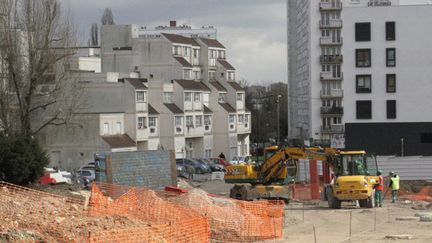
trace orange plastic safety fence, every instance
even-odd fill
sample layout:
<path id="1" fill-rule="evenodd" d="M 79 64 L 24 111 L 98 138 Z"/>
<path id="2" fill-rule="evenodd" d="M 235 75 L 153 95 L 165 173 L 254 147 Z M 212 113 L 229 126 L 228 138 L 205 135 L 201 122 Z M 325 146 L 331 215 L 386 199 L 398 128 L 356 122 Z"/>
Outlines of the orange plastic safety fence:
<path id="1" fill-rule="evenodd" d="M 167 200 L 180 204 L 193 210 L 202 215 L 206 216 L 210 219 L 211 239 L 223 242 L 251 242 L 272 239 L 278 239 L 282 238 L 282 233 L 284 213 L 284 203 L 281 201 L 262 201 L 250 202 L 235 200 L 227 198 L 212 197 L 207 195 L 203 190 L 192 190 L 187 193 L 174 197 L 167 197 Z"/>
<path id="2" fill-rule="evenodd" d="M 422 188 L 421 188 L 419 192 L 416 193 L 412 192 L 404 191 L 400 190 L 398 193 L 400 199 L 407 199 L 413 201 L 427 201 L 432 202 L 432 186 L 426 186 Z"/>
<path id="3" fill-rule="evenodd" d="M 144 223 L 147 226 L 135 229 L 115 230 L 108 230 L 92 233 L 90 238 L 90 242 L 136 242 L 135 239 L 140 239 L 140 242 L 210 242 L 210 232 L 209 223 L 207 218 L 189 209 L 167 201 L 158 196 L 154 191 L 144 188 L 133 187 L 120 185 L 102 183 L 100 184 L 93 184 L 89 207 L 89 215 L 93 216 L 104 215 L 117 215 L 137 219 Z"/>

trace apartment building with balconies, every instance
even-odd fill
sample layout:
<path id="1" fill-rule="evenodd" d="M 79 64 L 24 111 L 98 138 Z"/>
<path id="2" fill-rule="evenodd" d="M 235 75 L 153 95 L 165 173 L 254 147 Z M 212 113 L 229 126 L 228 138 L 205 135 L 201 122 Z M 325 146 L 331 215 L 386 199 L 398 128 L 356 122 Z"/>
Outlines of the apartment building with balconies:
<path id="1" fill-rule="evenodd" d="M 250 112 L 244 110 L 244 91 L 239 91 L 233 88 L 231 83 L 235 83 L 235 69 L 226 59 L 226 51 L 224 46 L 215 39 L 206 38 L 201 35 L 191 38 L 192 34 L 177 35 L 175 29 L 169 33 L 157 32 L 148 33 L 144 31 L 135 38 L 123 38 L 122 35 L 128 35 L 131 26 L 109 26 L 102 28 L 102 46 L 103 68 L 119 71 L 134 71 L 142 78 L 147 78 L 149 83 L 161 81 L 167 83 L 172 83 L 173 89 L 172 94 L 165 92 L 155 100 L 170 97 L 171 102 L 183 111 L 182 123 L 185 127 L 181 134 L 185 136 L 184 142 L 179 140 L 179 144 L 183 144 L 182 153 L 174 146 L 163 146 L 176 149 L 177 157 L 210 157 L 223 152 L 228 158 L 249 153 L 248 149 L 250 128 L 250 122 L 244 122 L 250 120 Z M 222 110 L 218 113 L 220 106 L 218 100 L 223 96 L 227 103 L 236 108 L 235 121 L 240 121 L 240 133 L 237 137 L 237 128 L 232 131 L 227 129 L 218 136 L 213 136 L 217 129 L 211 125 L 220 123 L 212 121 L 224 121 L 224 126 L 229 127 L 230 116 Z M 225 137 L 234 132 L 236 138 L 232 143 L 231 149 L 212 148 L 217 144 L 226 143 Z M 212 92 L 209 88 L 214 81 L 219 81 L 222 88 L 227 86 L 226 93 Z M 104 36 L 110 37 L 105 45 Z M 180 117 L 176 121 L 180 124 Z"/>
<path id="2" fill-rule="evenodd" d="M 289 61 L 290 119 L 289 127 L 291 138 L 300 138 L 305 140 L 309 137 L 333 146 L 351 149 L 363 149 L 380 154 L 431 155 L 430 125 L 432 118 L 425 105 L 430 88 L 428 79 L 430 71 L 427 60 L 429 55 L 429 35 L 424 32 L 430 24 L 432 19 L 429 14 L 432 9 L 429 5 L 400 0 L 349 0 L 293 1 L 288 0 Z M 317 73 L 319 78 L 314 77 Z"/>

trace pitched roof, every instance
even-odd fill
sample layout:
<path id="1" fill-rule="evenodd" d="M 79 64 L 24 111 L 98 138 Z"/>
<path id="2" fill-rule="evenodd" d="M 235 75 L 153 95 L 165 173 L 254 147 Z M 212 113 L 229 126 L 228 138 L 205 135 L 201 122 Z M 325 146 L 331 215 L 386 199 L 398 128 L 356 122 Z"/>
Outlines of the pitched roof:
<path id="1" fill-rule="evenodd" d="M 245 91 L 245 88 L 241 87 L 237 82 L 226 82 L 237 91 Z"/>
<path id="2" fill-rule="evenodd" d="M 185 58 L 181 57 L 174 56 L 175 59 L 184 67 L 192 68 L 192 66 Z"/>
<path id="3" fill-rule="evenodd" d="M 209 47 L 224 48 L 225 48 L 220 42 L 214 39 L 202 38 L 198 38 L 202 41 Z"/>
<path id="4" fill-rule="evenodd" d="M 177 105 L 170 103 L 165 103 L 164 105 L 174 114 L 184 114 L 184 113 Z"/>
<path id="5" fill-rule="evenodd" d="M 125 80 L 129 82 L 132 86 L 134 86 L 135 89 L 142 89 L 146 90 L 148 89 L 146 85 L 143 82 L 147 81 L 147 79 L 130 78 L 125 78 Z"/>
<path id="6" fill-rule="evenodd" d="M 229 62 L 224 59 L 218 59 L 218 61 L 225 69 L 230 70 L 235 70 L 235 69 Z"/>
<path id="7" fill-rule="evenodd" d="M 194 39 L 186 37 L 179 35 L 174 34 L 162 33 L 163 36 L 167 38 L 170 42 L 174 43 L 185 44 L 195 46 L 199 46 L 199 45 Z"/>
<path id="8" fill-rule="evenodd" d="M 236 111 L 232 106 L 227 103 L 218 103 L 229 113 L 236 113 Z"/>
<path id="9" fill-rule="evenodd" d="M 121 135 L 102 136 L 103 140 L 109 144 L 111 148 L 119 148 L 136 147 L 136 143 L 126 134 L 119 134 Z"/>
<path id="10" fill-rule="evenodd" d="M 159 112 L 150 104 L 148 104 L 148 114 L 151 115 L 159 115 Z"/>
<path id="11" fill-rule="evenodd" d="M 205 104 L 204 106 L 204 112 L 205 114 L 209 113 L 213 113 Z"/>
<path id="12" fill-rule="evenodd" d="M 218 81 L 210 81 L 210 84 L 214 87 L 219 91 L 223 91 L 227 92 L 227 89 L 221 85 Z"/>
<path id="13" fill-rule="evenodd" d="M 201 82 L 192 80 L 173 80 L 176 82 L 184 89 L 187 90 L 194 90 L 207 91 L 211 91 L 206 85 Z"/>

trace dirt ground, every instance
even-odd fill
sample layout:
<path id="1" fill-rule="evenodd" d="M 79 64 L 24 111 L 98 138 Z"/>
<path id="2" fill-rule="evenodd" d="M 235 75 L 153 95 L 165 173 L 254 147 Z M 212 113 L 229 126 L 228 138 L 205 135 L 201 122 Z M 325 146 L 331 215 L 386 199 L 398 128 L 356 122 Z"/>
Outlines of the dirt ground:
<path id="1" fill-rule="evenodd" d="M 328 209 L 326 202 L 293 202 L 286 206 L 285 213 L 284 240 L 268 242 L 287 242 L 292 243 L 315 242 L 323 243 L 348 242 L 371 242 L 375 243 L 382 242 L 421 242 L 427 243 L 432 242 L 432 222 L 420 222 L 418 218 L 411 220 L 398 220 L 395 218 L 406 217 L 412 217 L 419 212 L 432 212 L 432 208 L 421 210 L 411 209 L 416 205 L 430 205 L 429 203 L 419 202 L 400 201 L 399 203 L 393 204 L 386 199 L 382 208 L 367 209 L 359 208 L 353 203 L 343 203 L 342 209 L 336 210 Z M 225 196 L 229 196 L 229 190 L 232 185 L 219 181 L 211 181 L 203 183 L 193 184 L 211 193 Z M 410 240 L 399 240 L 386 239 L 385 237 L 391 235 L 400 235 L 403 234 L 409 234 L 414 238 Z M 350 216 L 351 218 L 351 228 L 350 225 Z"/>

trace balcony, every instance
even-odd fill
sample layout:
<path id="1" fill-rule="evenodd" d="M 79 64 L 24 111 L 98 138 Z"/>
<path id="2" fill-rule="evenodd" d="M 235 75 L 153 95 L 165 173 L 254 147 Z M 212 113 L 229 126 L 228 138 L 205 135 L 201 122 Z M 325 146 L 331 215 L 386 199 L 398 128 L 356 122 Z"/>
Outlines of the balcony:
<path id="1" fill-rule="evenodd" d="M 344 133 L 344 125 L 331 125 L 327 126 L 321 126 L 321 133 L 328 134 Z"/>
<path id="2" fill-rule="evenodd" d="M 328 2 L 320 2 L 319 5 L 320 10 L 323 11 L 338 11 L 342 10 L 342 3 L 338 3 L 332 2 L 334 3 Z"/>
<path id="3" fill-rule="evenodd" d="M 199 126 L 187 125 L 185 131 L 185 137 L 188 138 L 199 137 L 203 137 L 204 135 L 204 130 L 205 130 L 203 126 Z"/>
<path id="4" fill-rule="evenodd" d="M 321 114 L 324 115 L 343 115 L 343 107 L 330 107 L 324 106 L 322 107 L 321 108 Z"/>
<path id="5" fill-rule="evenodd" d="M 342 28 L 343 24 L 342 26 L 342 20 L 340 19 L 330 19 L 332 20 L 321 22 L 323 21 L 319 21 L 319 24 L 320 28 L 326 28 L 324 29 L 333 28 Z"/>
<path id="6" fill-rule="evenodd" d="M 343 90 L 332 89 L 330 90 L 321 90 L 321 98 L 342 98 L 343 96 Z"/>
<path id="7" fill-rule="evenodd" d="M 321 55 L 320 58 L 320 63 L 323 64 L 341 64 L 343 61 L 343 56 L 342 54 L 338 54 L 336 55 Z"/>
<path id="8" fill-rule="evenodd" d="M 342 45 L 343 43 L 343 39 L 342 37 L 338 38 L 326 37 L 320 37 L 320 45 L 324 45 L 327 46 L 327 45 L 332 46 L 337 45 L 335 46 L 339 45 Z"/>
<path id="9" fill-rule="evenodd" d="M 341 80 L 343 79 L 343 73 L 341 72 L 337 73 L 331 72 L 321 72 L 320 75 L 320 79 L 323 81 Z"/>

